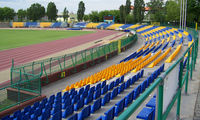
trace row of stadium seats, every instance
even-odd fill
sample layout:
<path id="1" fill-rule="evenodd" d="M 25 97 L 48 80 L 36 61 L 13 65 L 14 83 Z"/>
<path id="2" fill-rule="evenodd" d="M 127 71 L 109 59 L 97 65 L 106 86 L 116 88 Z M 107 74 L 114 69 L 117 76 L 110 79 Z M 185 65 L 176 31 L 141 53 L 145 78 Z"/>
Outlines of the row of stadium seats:
<path id="1" fill-rule="evenodd" d="M 155 63 L 154 66 L 164 59 L 169 53 L 176 43 L 176 40 L 180 39 L 179 45 L 170 57 L 172 61 L 179 52 L 181 48 L 185 36 L 187 37 L 188 41 L 192 42 L 189 37 L 190 34 L 185 33 L 174 29 L 163 27 L 147 27 L 139 25 L 134 27 L 141 33 L 137 33 L 144 37 L 146 41 L 144 45 L 136 52 L 134 52 L 130 55 L 122 60 L 117 65 L 113 65 L 105 69 L 78 82 L 66 87 L 63 91 L 65 93 L 60 92 L 45 99 L 40 102 L 36 102 L 33 106 L 28 106 L 22 110 L 17 111 L 12 115 L 6 116 L 4 120 L 8 118 L 25 120 L 26 119 L 37 119 L 41 120 L 45 119 L 58 120 L 63 118 L 71 120 L 81 120 L 88 117 L 104 106 L 120 94 L 124 94 L 123 90 L 127 89 L 137 81 L 139 80 L 141 83 L 123 98 L 119 101 L 99 118 L 99 120 L 112 120 L 116 116 L 117 116 L 134 100 L 150 85 L 164 69 L 164 64 L 161 66 L 143 81 L 138 79 L 143 77 L 144 72 L 143 68 L 150 63 Z M 128 72 L 128 75 L 130 71 L 137 69 L 137 71 L 142 70 L 136 74 L 132 76 L 126 81 L 124 78 Z M 148 114 L 148 117 L 152 115 L 151 110 L 144 108 L 145 109 L 142 113 Z M 168 45 L 172 37 L 173 40 L 168 48 Z M 116 80 L 112 81 L 105 81 L 112 78 Z M 186 64 L 187 59 L 183 62 Z M 116 79 L 114 77 L 118 77 Z"/>
<path id="2" fill-rule="evenodd" d="M 56 23 L 48 22 L 12 22 L 11 25 L 13 28 L 17 28 L 28 27 L 36 27 L 47 28 L 51 28 L 49 27 L 53 28 L 57 28 L 64 27 L 67 25 L 62 23 L 63 22 L 54 22 Z"/>

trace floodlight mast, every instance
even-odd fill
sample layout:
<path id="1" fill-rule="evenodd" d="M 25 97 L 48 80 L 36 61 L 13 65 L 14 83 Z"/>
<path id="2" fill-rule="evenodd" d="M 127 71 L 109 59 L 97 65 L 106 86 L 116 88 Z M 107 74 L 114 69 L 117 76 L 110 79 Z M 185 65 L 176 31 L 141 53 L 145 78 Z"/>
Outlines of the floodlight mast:
<path id="1" fill-rule="evenodd" d="M 187 21 L 186 23 L 187 19 L 187 0 L 181 0 L 180 9 L 180 27 L 178 28 L 185 30 L 186 28 Z"/>

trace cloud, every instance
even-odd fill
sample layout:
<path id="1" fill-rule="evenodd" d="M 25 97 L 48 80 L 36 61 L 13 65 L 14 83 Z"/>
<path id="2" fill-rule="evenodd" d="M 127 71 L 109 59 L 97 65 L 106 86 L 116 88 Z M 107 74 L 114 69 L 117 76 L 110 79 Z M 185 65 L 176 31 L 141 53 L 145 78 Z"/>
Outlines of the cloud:
<path id="1" fill-rule="evenodd" d="M 26 9 L 31 6 L 31 4 L 35 3 L 39 3 L 45 7 L 45 9 L 50 1 L 51 3 L 51 1 L 55 3 L 57 7 L 59 15 L 63 10 L 66 6 L 70 13 L 71 12 L 76 13 L 78 9 L 78 5 L 81 0 L 0 0 L 0 7 L 10 7 L 16 10 L 14 11 L 17 11 L 19 9 Z M 125 1 L 127 0 L 82 0 L 85 4 L 86 9 L 85 13 L 87 14 L 91 12 L 91 11 L 95 11 L 108 10 L 119 9 L 119 7 L 121 4 L 125 4 Z M 131 0 L 131 1 L 133 5 L 134 0 Z M 150 0 L 145 0 L 145 2 L 148 2 Z"/>

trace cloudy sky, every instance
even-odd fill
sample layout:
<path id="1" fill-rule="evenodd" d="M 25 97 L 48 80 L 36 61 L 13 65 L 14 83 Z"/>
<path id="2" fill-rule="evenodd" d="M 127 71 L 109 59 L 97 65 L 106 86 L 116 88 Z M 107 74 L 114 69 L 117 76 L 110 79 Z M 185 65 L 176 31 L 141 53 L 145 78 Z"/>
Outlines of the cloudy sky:
<path id="1" fill-rule="evenodd" d="M 45 7 L 46 9 L 47 4 L 52 1 L 53 2 L 56 4 L 58 11 L 59 15 L 63 10 L 66 6 L 70 13 L 71 12 L 76 13 L 78 8 L 78 4 L 81 0 L 5 0 L 0 0 L 0 7 L 5 7 L 5 6 L 13 8 L 14 8 L 16 12 L 19 9 L 27 9 L 31 4 L 35 3 L 39 3 Z M 96 11 L 107 10 L 118 9 L 121 4 L 125 4 L 126 0 L 82 0 L 84 2 L 85 4 L 86 10 L 86 14 L 90 13 L 91 11 L 98 10 Z M 149 0 L 144 0 L 145 2 L 149 2 Z M 134 0 L 131 0 L 132 3 L 132 5 Z"/>

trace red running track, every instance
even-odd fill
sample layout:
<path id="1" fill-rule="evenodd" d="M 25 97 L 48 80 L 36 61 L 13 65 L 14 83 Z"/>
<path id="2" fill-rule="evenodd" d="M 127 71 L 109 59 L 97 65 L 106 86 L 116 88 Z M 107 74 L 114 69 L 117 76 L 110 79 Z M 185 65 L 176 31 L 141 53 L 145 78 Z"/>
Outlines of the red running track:
<path id="1" fill-rule="evenodd" d="M 23 64 L 24 63 L 35 60 L 39 58 L 44 57 L 51 54 L 64 50 L 89 42 L 105 37 L 114 34 L 118 32 L 114 31 L 109 31 L 101 30 L 97 30 L 97 32 L 80 36 L 72 37 L 64 39 L 48 42 L 37 44 L 12 49 L 0 51 L 0 71 L 11 67 L 12 61 L 13 58 L 15 62 L 15 65 Z"/>

